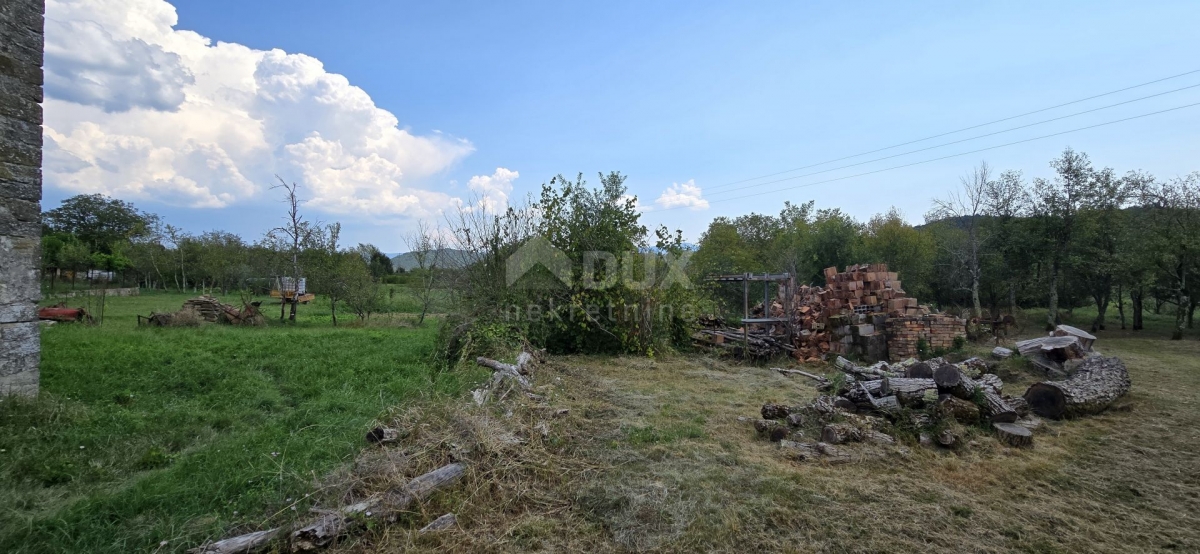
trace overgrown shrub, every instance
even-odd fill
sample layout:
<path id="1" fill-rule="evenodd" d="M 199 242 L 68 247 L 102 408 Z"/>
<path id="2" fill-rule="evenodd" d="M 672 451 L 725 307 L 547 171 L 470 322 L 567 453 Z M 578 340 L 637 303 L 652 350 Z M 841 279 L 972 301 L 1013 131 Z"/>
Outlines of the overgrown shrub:
<path id="1" fill-rule="evenodd" d="M 559 175 L 543 186 L 539 199 L 497 215 L 472 205 L 462 209 L 451 227 L 457 247 L 468 252 L 473 263 L 450 276 L 447 286 L 456 292 L 458 314 L 474 328 L 472 347 L 485 347 L 481 332 L 504 328 L 504 334 L 515 331 L 536 346 L 558 353 L 631 353 L 654 355 L 689 343 L 696 315 L 711 305 L 706 296 L 691 285 L 681 267 L 690 253 L 683 245 L 681 233 L 659 228 L 652 243 L 649 231 L 641 222 L 635 198 L 627 194 L 624 175 L 613 173 L 601 176 L 600 187 L 589 188 L 581 176 L 572 181 Z"/>

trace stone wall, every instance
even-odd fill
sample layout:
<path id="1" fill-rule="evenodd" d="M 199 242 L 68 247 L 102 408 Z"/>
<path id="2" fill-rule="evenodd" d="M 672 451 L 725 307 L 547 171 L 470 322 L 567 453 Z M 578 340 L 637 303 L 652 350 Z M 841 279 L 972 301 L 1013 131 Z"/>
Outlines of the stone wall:
<path id="1" fill-rule="evenodd" d="M 42 81 L 44 0 L 3 0 L 0 4 L 0 395 L 11 394 L 37 395 L 40 340 L 35 303 L 39 300 L 41 165 Z"/>

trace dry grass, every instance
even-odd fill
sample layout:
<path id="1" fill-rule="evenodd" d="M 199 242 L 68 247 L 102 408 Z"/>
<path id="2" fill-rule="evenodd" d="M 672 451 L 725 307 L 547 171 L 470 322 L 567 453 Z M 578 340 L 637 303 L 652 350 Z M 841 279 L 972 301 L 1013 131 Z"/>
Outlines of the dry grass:
<path id="1" fill-rule="evenodd" d="M 908 445 L 912 454 L 841 466 L 793 462 L 776 445 L 756 438 L 751 427 L 737 416 L 755 417 L 762 403 L 773 400 L 793 403 L 810 398 L 815 391 L 806 380 L 702 357 L 683 357 L 662 361 L 580 357 L 554 360 L 536 375 L 552 408 L 571 408 L 568 416 L 554 419 L 548 409 L 516 405 L 509 414 L 446 406 L 421 406 L 395 415 L 397 424 L 414 431 L 389 459 L 398 466 L 386 479 L 405 479 L 456 458 L 470 461 L 471 473 L 455 490 L 436 497 L 408 522 L 372 532 L 342 546 L 346 551 L 705 551 L 894 552 L 898 551 L 1045 552 L 1114 552 L 1200 549 L 1200 413 L 1200 343 L 1151 340 L 1112 333 L 1096 345 L 1106 354 L 1122 356 L 1132 372 L 1134 392 L 1108 413 L 1084 420 L 1050 423 L 1037 434 L 1033 450 L 1012 450 L 978 430 L 973 446 L 954 452 Z M 459 515 L 459 529 L 419 537 L 414 529 L 451 510 Z M 1033 381 L 1015 363 L 1005 367 L 1007 380 Z"/>

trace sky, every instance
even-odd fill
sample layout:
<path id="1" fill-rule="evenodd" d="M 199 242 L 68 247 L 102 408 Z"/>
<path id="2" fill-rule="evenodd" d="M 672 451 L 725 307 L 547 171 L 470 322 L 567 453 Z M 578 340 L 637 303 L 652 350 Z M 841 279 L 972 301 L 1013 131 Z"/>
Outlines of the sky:
<path id="1" fill-rule="evenodd" d="M 644 210 L 643 223 L 679 229 L 694 243 L 714 217 L 779 212 L 785 200 L 841 209 L 862 221 L 895 207 L 912 223 L 922 222 L 933 198 L 945 196 L 981 160 L 1000 170 L 1022 170 L 1027 178 L 1052 176 L 1048 163 L 1067 146 L 1086 152 L 1097 166 L 1146 171 L 1164 179 L 1200 170 L 1200 105 L 1114 122 L 1200 102 L 1200 85 L 1200 73 L 1200 2 L 669 2 L 438 2 L 154 0 L 47 0 L 43 207 L 48 210 L 70 195 L 97 192 L 124 199 L 192 232 L 226 229 L 253 241 L 280 223 L 284 208 L 276 178 L 298 183 L 309 219 L 341 223 L 343 243 L 370 242 L 387 252 L 407 251 L 404 239 L 421 219 L 436 223 L 465 204 L 495 211 L 536 192 L 556 174 L 582 174 L 592 184 L 601 172 L 620 171 Z M 1160 82 L 867 155 L 857 155 L 1166 78 Z"/>

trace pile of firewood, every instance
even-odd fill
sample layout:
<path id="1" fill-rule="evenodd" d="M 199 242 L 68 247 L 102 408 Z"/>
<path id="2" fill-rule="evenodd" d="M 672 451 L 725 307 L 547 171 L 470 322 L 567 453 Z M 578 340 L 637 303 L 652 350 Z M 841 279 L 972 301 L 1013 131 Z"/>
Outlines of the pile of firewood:
<path id="1" fill-rule="evenodd" d="M 839 357 L 835 363 L 847 376 L 834 391 L 831 383 L 829 392 L 853 404 L 856 410 L 875 413 L 893 419 L 899 417 L 906 407 L 912 413 L 932 416 L 934 410 L 952 414 L 959 423 L 1012 423 L 1029 414 L 1028 404 L 1021 397 L 1003 396 L 1003 382 L 997 375 L 987 372 L 987 364 L 977 357 L 954 365 L 938 357 L 921 363 L 911 359 L 895 364 L 880 363 L 864 368 Z"/>
<path id="2" fill-rule="evenodd" d="M 255 303 L 246 302 L 241 310 L 232 305 L 222 303 L 214 297 L 209 295 L 203 295 L 185 301 L 179 311 L 167 313 L 154 312 L 149 316 L 138 316 L 138 325 L 162 326 L 195 325 L 200 320 L 213 323 L 221 323 L 235 325 L 265 325 L 265 320 Z"/>

